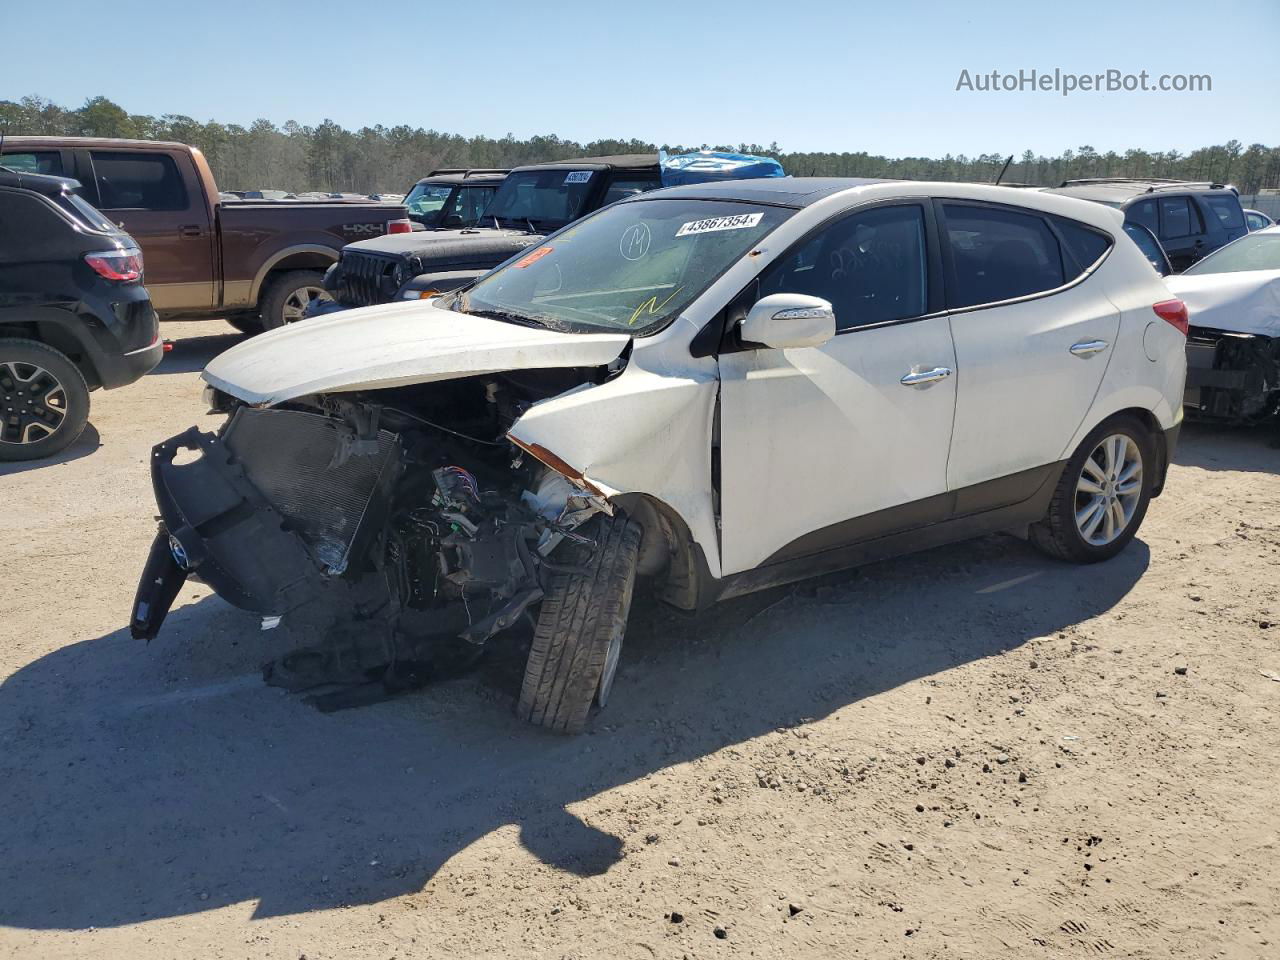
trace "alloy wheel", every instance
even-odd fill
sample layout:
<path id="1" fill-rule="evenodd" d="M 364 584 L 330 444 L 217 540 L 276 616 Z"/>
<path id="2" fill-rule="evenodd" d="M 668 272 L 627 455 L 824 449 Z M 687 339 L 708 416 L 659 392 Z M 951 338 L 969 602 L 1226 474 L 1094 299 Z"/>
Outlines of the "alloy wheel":
<path id="1" fill-rule="evenodd" d="M 312 301 L 332 299 L 322 287 L 308 285 L 300 287 L 291 292 L 284 301 L 282 309 L 282 319 L 285 324 L 296 322 L 303 319 L 307 308 Z"/>
<path id="2" fill-rule="evenodd" d="M 1084 541 L 1094 546 L 1105 546 L 1113 542 L 1127 530 L 1142 499 L 1143 479 L 1142 454 L 1136 442 L 1124 433 L 1104 437 L 1084 461 L 1076 483 L 1075 518 L 1077 529 Z"/>
<path id="3" fill-rule="evenodd" d="M 0 370 L 0 443 L 33 444 L 54 435 L 66 420 L 68 409 L 68 400 L 65 386 L 46 369 L 38 365 L 19 361 L 1 361 Z"/>

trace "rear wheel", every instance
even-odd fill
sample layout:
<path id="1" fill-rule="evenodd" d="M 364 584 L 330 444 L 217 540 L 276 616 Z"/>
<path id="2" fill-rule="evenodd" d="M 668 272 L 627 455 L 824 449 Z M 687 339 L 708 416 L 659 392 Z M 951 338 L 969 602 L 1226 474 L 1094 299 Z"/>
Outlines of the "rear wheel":
<path id="1" fill-rule="evenodd" d="M 640 526 L 619 514 L 613 517 L 600 516 L 581 531 L 596 541 L 594 548 L 585 547 L 577 557 L 564 558 L 581 566 L 576 572 L 556 574 L 542 602 L 517 708 L 519 717 L 561 733 L 581 733 L 593 702 L 602 707 L 607 703 L 618 663 L 634 588 L 641 533 Z"/>
<path id="2" fill-rule="evenodd" d="M 39 459 L 61 451 L 78 438 L 86 426 L 89 409 L 89 392 L 83 375 L 64 354 L 38 341 L 19 339 L 0 339 L 0 462 Z"/>
<path id="3" fill-rule="evenodd" d="M 1030 528 L 1033 542 L 1045 552 L 1060 559 L 1081 563 L 1104 561 L 1120 552 L 1135 536 L 1148 507 L 1156 471 L 1155 445 L 1148 429 L 1136 419 L 1127 416 L 1104 423 L 1089 434 L 1065 466 L 1046 518 Z"/>
<path id="4" fill-rule="evenodd" d="M 327 300 L 332 299 L 323 288 L 323 272 L 311 270 L 296 270 L 283 273 L 272 282 L 262 300 L 261 324 L 264 329 L 271 330 L 303 319 L 308 305 L 314 300 Z"/>

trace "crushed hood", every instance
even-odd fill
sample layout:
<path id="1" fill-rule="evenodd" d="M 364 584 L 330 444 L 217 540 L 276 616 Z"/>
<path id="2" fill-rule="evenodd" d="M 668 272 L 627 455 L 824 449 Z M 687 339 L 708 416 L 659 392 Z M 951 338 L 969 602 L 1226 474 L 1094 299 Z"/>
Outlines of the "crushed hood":
<path id="1" fill-rule="evenodd" d="M 1187 304 L 1191 326 L 1280 338 L 1280 270 L 1268 270 L 1209 274 L 1174 275 L 1164 279 L 1170 290 Z"/>
<path id="2" fill-rule="evenodd" d="M 401 234 L 391 234 L 354 242 L 344 247 L 344 252 L 367 253 L 396 257 L 437 257 L 446 250 L 450 252 L 476 245 L 512 253 L 541 239 L 540 235 L 517 229 L 499 229 L 481 224 L 476 227 L 462 229 L 417 231 Z"/>
<path id="3" fill-rule="evenodd" d="M 505 371 L 604 365 L 616 358 L 631 339 L 627 334 L 574 334 L 521 326 L 437 308 L 431 301 L 393 303 L 319 316 L 253 337 L 216 357 L 201 375 L 210 385 L 251 405 L 276 404 L 314 393 L 383 388 Z"/>

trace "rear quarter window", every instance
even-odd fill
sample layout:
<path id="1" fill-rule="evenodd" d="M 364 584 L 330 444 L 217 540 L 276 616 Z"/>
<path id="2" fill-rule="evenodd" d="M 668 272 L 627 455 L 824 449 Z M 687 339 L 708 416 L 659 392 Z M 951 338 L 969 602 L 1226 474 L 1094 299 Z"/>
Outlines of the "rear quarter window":
<path id="1" fill-rule="evenodd" d="M 58 259 L 71 259 L 65 242 L 72 229 L 44 199 L 32 193 L 16 190 L 0 190 L 0 262 L 17 263 L 28 263 Z"/>
<path id="2" fill-rule="evenodd" d="M 1070 219 L 1061 217 L 1052 217 L 1054 224 L 1063 239 L 1069 259 L 1066 263 L 1065 275 L 1067 280 L 1073 279 L 1098 262 L 1112 246 L 1113 241 L 1109 235 Z"/>
<path id="3" fill-rule="evenodd" d="M 1237 197 L 1229 194 L 1217 194 L 1203 197 L 1204 201 L 1222 226 L 1231 229 L 1237 229 L 1245 226 L 1244 216 L 1242 208 Z"/>

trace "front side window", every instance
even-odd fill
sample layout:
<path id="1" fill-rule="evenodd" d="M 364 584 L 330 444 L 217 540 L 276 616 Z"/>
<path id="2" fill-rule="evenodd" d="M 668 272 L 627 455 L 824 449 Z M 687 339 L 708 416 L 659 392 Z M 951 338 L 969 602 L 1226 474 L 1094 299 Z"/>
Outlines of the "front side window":
<path id="1" fill-rule="evenodd" d="M 1161 239 L 1175 239 L 1203 233 L 1198 213 L 1187 197 L 1169 197 L 1159 199 L 1160 231 L 1159 235 Z"/>
<path id="2" fill-rule="evenodd" d="M 1051 290 L 1066 283 L 1062 254 L 1057 240 L 1043 218 L 1037 215 L 995 208 L 944 203 L 946 234 L 953 262 L 954 281 L 948 294 L 949 307 L 958 308 L 1013 299 Z"/>
<path id="3" fill-rule="evenodd" d="M 91 151 L 91 157 L 99 194 L 99 206 L 105 210 L 142 209 L 162 211 L 169 210 L 183 210 L 187 208 L 187 194 L 178 168 L 172 157 L 158 154 L 105 151 Z"/>
<path id="4" fill-rule="evenodd" d="M 1184 271 L 1185 275 L 1225 273 L 1260 270 L 1267 271 L 1280 270 L 1280 234 L 1255 234 L 1247 235 L 1221 248 Z"/>
<path id="5" fill-rule="evenodd" d="M 660 182 L 651 178 L 617 177 L 609 184 L 601 205 L 605 205 L 660 187 Z"/>
<path id="6" fill-rule="evenodd" d="M 920 205 L 883 206 L 849 216 L 809 236 L 763 272 L 760 284 L 761 296 L 783 292 L 818 296 L 832 304 L 839 330 L 919 316 L 927 312 L 927 263 L 924 210 Z"/>
<path id="7" fill-rule="evenodd" d="M 458 218 L 462 225 L 469 226 L 478 223 L 485 212 L 496 191 L 495 186 L 464 186 L 457 191 L 444 216 Z"/>
<path id="8" fill-rule="evenodd" d="M 453 306 L 462 311 L 567 330 L 649 333 L 666 325 L 766 235 L 794 213 L 789 209 L 760 206 L 737 201 L 655 200 L 625 202 L 606 208 L 505 264 L 462 294 Z"/>
<path id="9" fill-rule="evenodd" d="M 7 153 L 0 155 L 0 164 L 19 173 L 46 174 L 51 175 L 64 175 L 60 151 L 27 151 L 29 152 Z"/>
<path id="10" fill-rule="evenodd" d="M 496 217 L 501 225 L 520 227 L 532 226 L 535 230 L 549 232 L 559 229 L 587 213 L 586 204 L 597 178 L 604 175 L 602 171 L 553 169 L 549 170 L 519 172 L 509 175 L 499 188 L 487 212 L 487 216 Z"/>
<path id="11" fill-rule="evenodd" d="M 1146 227 L 1153 235 L 1159 233 L 1159 224 L 1155 200 L 1145 200 L 1134 204 L 1125 211 L 1126 220 Z"/>
<path id="12" fill-rule="evenodd" d="M 1206 195 L 1203 199 L 1223 227 L 1230 229 L 1237 229 L 1245 226 L 1243 211 L 1237 197 L 1227 194 L 1217 194 L 1213 195 Z"/>

